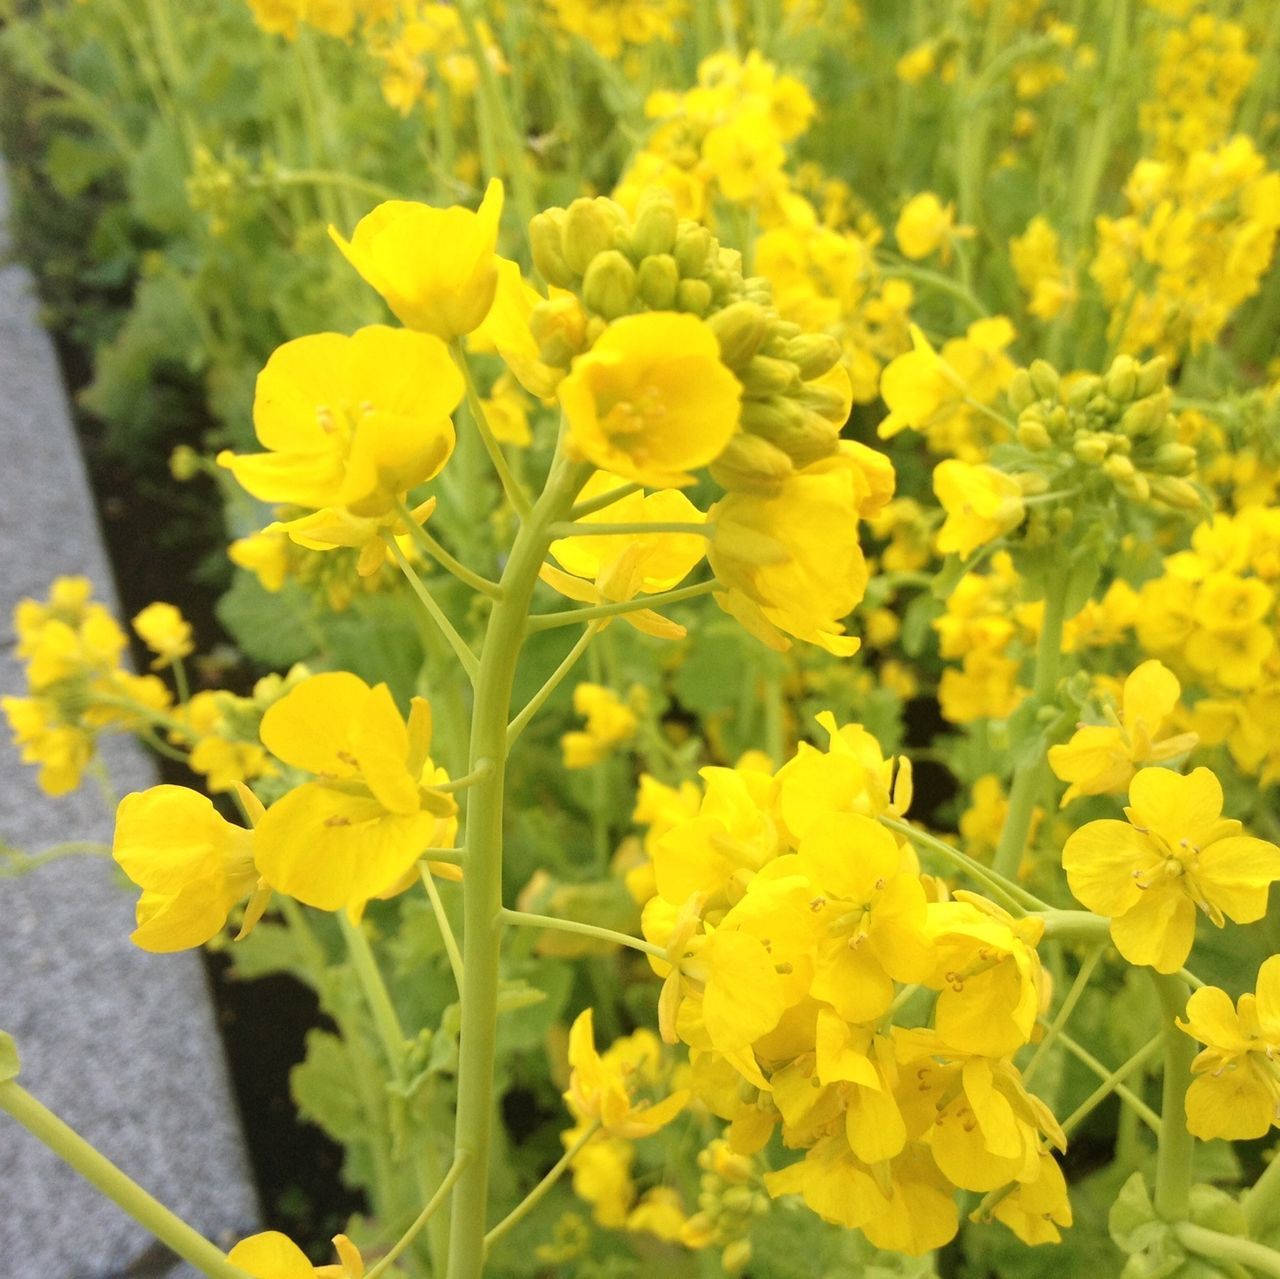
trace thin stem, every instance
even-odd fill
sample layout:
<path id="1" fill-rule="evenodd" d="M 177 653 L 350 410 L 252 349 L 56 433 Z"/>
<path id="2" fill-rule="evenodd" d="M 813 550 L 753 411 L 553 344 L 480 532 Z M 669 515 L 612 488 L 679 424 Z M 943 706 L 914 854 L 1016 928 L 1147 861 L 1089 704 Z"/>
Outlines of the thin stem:
<path id="1" fill-rule="evenodd" d="M 576 664 L 600 628 L 599 621 L 588 624 L 579 638 L 555 670 L 510 723 L 507 730 L 507 746 L 509 750 L 528 724 Z"/>
<path id="2" fill-rule="evenodd" d="M 0 1107 L 78 1173 L 175 1253 L 211 1279 L 253 1279 L 245 1271 L 230 1262 L 218 1248 L 149 1194 L 75 1131 L 11 1078 L 0 1085 Z"/>
<path id="3" fill-rule="evenodd" d="M 456 340 L 450 345 L 453 357 L 464 379 L 466 401 L 469 413 L 502 486 L 505 496 L 523 522 L 529 518 L 532 508 L 529 498 L 512 471 L 499 443 L 493 433 L 482 405 L 462 340 Z M 466 3 L 459 6 L 459 12 L 465 11 Z"/>
<path id="4" fill-rule="evenodd" d="M 930 850 L 966 873 L 1017 913 L 1025 914 L 1030 910 L 1048 910 L 1048 906 L 1022 887 L 1004 878 L 967 855 L 936 837 L 918 829 L 903 821 L 882 815 L 879 820 L 882 824 L 921 847 Z"/>
<path id="5" fill-rule="evenodd" d="M 642 491 L 643 486 L 637 483 L 626 483 L 597 496 L 579 502 L 570 509 L 570 519 L 576 520 L 612 505 L 633 493 Z"/>
<path id="6" fill-rule="evenodd" d="M 881 264 L 882 275 L 892 278 L 899 278 L 922 285 L 954 298 L 962 303 L 978 318 L 990 317 L 990 311 L 982 301 L 964 284 L 938 272 L 893 261 Z"/>
<path id="7" fill-rule="evenodd" d="M 429 899 L 439 928 L 457 988 L 460 992 L 463 988 L 463 960 L 457 941 L 433 876 L 425 862 L 419 862 L 420 876 Z"/>
<path id="8" fill-rule="evenodd" d="M 504 908 L 498 916 L 502 923 L 517 926 L 561 931 L 590 937 L 646 953 L 656 958 L 669 961 L 669 954 L 660 946 L 615 930 L 578 921 L 513 910 Z"/>
<path id="9" fill-rule="evenodd" d="M 477 763 L 476 767 L 462 776 L 434 786 L 430 788 L 442 794 L 456 793 L 470 788 L 491 774 L 494 768 L 493 760 L 483 759 Z"/>
<path id="10" fill-rule="evenodd" d="M 353 923 L 345 910 L 339 910 L 337 916 L 346 947 L 388 1061 L 392 1076 L 402 1082 L 405 1051 L 405 1035 L 367 938 L 360 924 Z"/>
<path id="11" fill-rule="evenodd" d="M 379 1279 L 407 1249 L 443 1204 L 468 1162 L 468 1153 L 464 1151 L 458 1154 L 442 1180 L 418 1216 L 401 1237 L 376 1264 L 366 1271 L 364 1279 Z"/>
<path id="12" fill-rule="evenodd" d="M 646 609 L 660 607 L 705 595 L 719 588 L 719 581 L 712 580 L 650 596 L 645 596 L 630 600 L 538 615 L 528 619 L 527 630 L 531 633 L 560 626 L 570 625 L 602 618 L 608 618 Z"/>
<path id="13" fill-rule="evenodd" d="M 473 685 L 478 675 L 479 663 L 475 655 L 453 626 L 439 605 L 432 596 L 396 541 L 393 535 L 385 535 L 384 541 L 428 614 L 446 638 Z"/>
<path id="14" fill-rule="evenodd" d="M 1188 1130 L 1185 1107 L 1186 1092 L 1191 1081 L 1191 1063 L 1198 1051 L 1195 1041 L 1177 1027 L 1176 1019 L 1184 1014 L 1188 997 L 1186 985 L 1175 975 L 1162 975 L 1150 969 L 1164 1018 L 1164 1073 L 1162 1085 L 1161 1114 L 1153 1201 L 1157 1212 L 1167 1221 L 1183 1221 L 1188 1213 L 1195 1139 Z"/>
<path id="15" fill-rule="evenodd" d="M 570 521 L 552 525 L 551 534 L 557 538 L 605 535 L 632 536 L 654 533 L 685 534 L 712 537 L 715 527 L 710 523 L 674 522 L 600 523 L 577 524 Z"/>
<path id="16" fill-rule="evenodd" d="M 424 553 L 435 560 L 444 568 L 468 586 L 492 599 L 498 598 L 501 590 L 496 583 L 471 570 L 454 556 L 417 521 L 403 499 L 397 499 L 396 509 L 415 542 Z"/>
<path id="17" fill-rule="evenodd" d="M 403 198 L 403 193 L 379 183 L 337 170 L 313 169 L 277 169 L 261 179 L 254 185 L 271 186 L 326 186 L 341 187 L 383 201 Z"/>
<path id="18" fill-rule="evenodd" d="M 601 1126 L 600 1119 L 594 1119 L 557 1162 L 525 1198 L 505 1217 L 484 1235 L 485 1250 L 525 1218 L 550 1190 L 569 1167 L 572 1161 L 594 1136 Z"/>
<path id="19" fill-rule="evenodd" d="M 1015 768 L 1006 818 L 993 860 L 993 868 L 1007 878 L 1016 880 L 1034 817 L 1035 801 L 1042 785 L 1047 764 L 1046 743 L 1041 739 L 1035 751 Z M 1056 693 L 1059 675 L 1063 627 L 1065 618 L 1065 592 L 1063 583 L 1055 578 L 1049 583 L 1036 656 L 1036 667 L 1032 699 L 1039 707 L 1051 704 Z"/>
<path id="20" fill-rule="evenodd" d="M 1263 1275 L 1280 1278 L 1280 1253 L 1261 1243 L 1236 1236 L 1229 1235 L 1187 1222 L 1179 1222 L 1173 1231 L 1178 1241 L 1189 1251 L 1213 1260 L 1235 1262 Z"/>
<path id="21" fill-rule="evenodd" d="M 1122 1082 L 1158 1052 L 1162 1039 L 1160 1035 L 1156 1036 L 1118 1068 L 1112 1071 L 1064 1032 L 1058 1035 L 1064 1047 L 1102 1080 L 1101 1084 L 1062 1124 L 1063 1131 L 1068 1134 L 1101 1102 L 1114 1092 L 1156 1134 L 1160 1129 L 1160 1117 Z"/>
<path id="22" fill-rule="evenodd" d="M 1109 939 L 1110 919 L 1087 911 L 1050 909 L 1039 914 L 1044 926 L 1043 938 L 1047 940 L 1078 941 L 1089 943 L 1101 943 Z"/>
<path id="23" fill-rule="evenodd" d="M 172 669 L 178 702 L 185 705 L 190 699 L 189 685 L 184 664 L 181 658 L 177 657 L 173 660 Z"/>
<path id="24" fill-rule="evenodd" d="M 1056 1015 L 1022 1073 L 1024 1084 L 1028 1084 L 1046 1057 L 1047 1052 L 1066 1025 L 1104 953 L 1104 947 L 1098 944 L 1086 957 Z"/>

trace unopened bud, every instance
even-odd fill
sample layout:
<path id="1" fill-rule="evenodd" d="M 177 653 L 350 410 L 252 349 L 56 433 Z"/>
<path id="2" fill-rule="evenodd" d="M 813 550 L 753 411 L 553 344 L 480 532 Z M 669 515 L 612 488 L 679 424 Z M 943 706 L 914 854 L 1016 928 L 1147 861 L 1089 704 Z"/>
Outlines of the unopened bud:
<path id="1" fill-rule="evenodd" d="M 639 200 L 637 214 L 630 239 L 633 254 L 639 259 L 652 255 L 670 255 L 676 243 L 679 220 L 673 196 L 665 188 L 653 187 L 645 191 Z"/>
<path id="2" fill-rule="evenodd" d="M 1105 376 L 1104 385 L 1107 396 L 1116 403 L 1126 403 L 1134 398 L 1137 385 L 1138 366 L 1132 357 L 1126 354 L 1121 354 L 1115 358 Z"/>
<path id="3" fill-rule="evenodd" d="M 704 316 L 712 303 L 712 294 L 710 286 L 702 279 L 682 279 L 677 286 L 676 295 L 676 310 L 700 316 Z"/>
<path id="4" fill-rule="evenodd" d="M 1195 486 L 1184 479 L 1169 475 L 1153 475 L 1148 478 L 1152 498 L 1165 504 L 1180 509 L 1192 510 L 1203 507 L 1205 503 L 1203 496 Z"/>
<path id="5" fill-rule="evenodd" d="M 850 408 L 849 386 L 846 379 L 843 388 L 820 381 L 803 383 L 796 398 L 805 406 L 822 417 L 842 427 L 848 419 Z"/>
<path id="6" fill-rule="evenodd" d="M 714 481 L 729 492 L 739 492 L 768 497 L 776 496 L 781 492 L 783 481 L 794 473 L 795 467 L 788 455 L 760 435 L 743 432 L 734 436 L 718 458 L 710 464 L 709 472 Z"/>
<path id="7" fill-rule="evenodd" d="M 680 225 L 673 253 L 682 276 L 687 278 L 700 276 L 706 265 L 714 241 L 710 231 L 704 227 L 692 222 L 685 222 Z"/>
<path id="8" fill-rule="evenodd" d="M 725 1247 L 721 1255 L 721 1265 L 725 1275 L 734 1276 L 742 1273 L 750 1263 L 752 1253 L 750 1239 L 743 1238 L 734 1241 Z"/>
<path id="9" fill-rule="evenodd" d="M 1131 459 L 1120 454 L 1109 454 L 1102 465 L 1103 472 L 1114 481 L 1121 482 L 1126 482 L 1132 479 L 1137 471 Z"/>
<path id="10" fill-rule="evenodd" d="M 640 299 L 653 310 L 671 310 L 675 304 L 677 286 L 679 282 L 679 271 L 674 259 L 668 254 L 657 254 L 644 257 L 636 274 L 636 288 Z"/>
<path id="11" fill-rule="evenodd" d="M 1018 484 L 1022 494 L 1026 496 L 1032 496 L 1042 494 L 1049 490 L 1050 484 L 1048 477 L 1040 471 L 1023 471 L 1012 476 Z"/>
<path id="12" fill-rule="evenodd" d="M 1075 522 L 1075 515 L 1073 510 L 1068 504 L 1054 507 L 1051 517 L 1054 531 L 1060 534 L 1069 531 Z"/>
<path id="13" fill-rule="evenodd" d="M 588 266 L 583 283 L 583 299 L 588 308 L 611 321 L 633 311 L 635 307 L 637 278 L 635 269 L 624 255 L 615 248 L 595 255 Z"/>
<path id="14" fill-rule="evenodd" d="M 1040 451 L 1048 449 L 1052 446 L 1052 439 L 1043 423 L 1031 417 L 1025 415 L 1019 419 L 1016 429 L 1016 437 L 1019 443 L 1029 450 L 1034 451 Z"/>
<path id="15" fill-rule="evenodd" d="M 1165 388 L 1168 376 L 1168 359 L 1163 356 L 1156 356 L 1142 365 L 1138 371 L 1136 383 L 1136 397 L 1143 397 L 1151 395 Z"/>
<path id="16" fill-rule="evenodd" d="M 562 253 L 569 268 L 578 275 L 585 275 L 592 258 L 614 246 L 614 234 L 619 220 L 609 207 L 612 202 L 584 197 L 573 201 L 563 215 Z"/>
<path id="17" fill-rule="evenodd" d="M 721 359 L 730 368 L 735 370 L 747 364 L 757 353 L 768 332 L 766 312 L 756 304 L 744 301 L 735 303 L 712 314 L 707 321 L 719 341 Z"/>
<path id="18" fill-rule="evenodd" d="M 556 208 L 535 215 L 530 224 L 529 229 L 533 266 L 548 284 L 561 288 L 571 288 L 577 278 L 565 260 L 563 249 L 564 210 Z"/>
<path id="19" fill-rule="evenodd" d="M 1038 397 L 1027 369 L 1020 368 L 1015 370 L 1006 389 L 1006 397 L 1012 411 L 1016 415 L 1020 414 L 1032 405 Z"/>
<path id="20" fill-rule="evenodd" d="M 1086 465 L 1095 466 L 1100 465 L 1107 456 L 1107 447 L 1104 441 L 1095 435 L 1088 434 L 1078 436 L 1072 444 L 1072 450 L 1077 459 Z"/>
<path id="21" fill-rule="evenodd" d="M 757 355 L 750 360 L 738 374 L 746 395 L 759 398 L 789 391 L 799 386 L 800 381 L 797 367 L 788 361 Z"/>
<path id="22" fill-rule="evenodd" d="M 1193 446 L 1170 441 L 1162 444 L 1156 449 L 1148 469 L 1172 476 L 1184 476 L 1189 474 L 1195 469 L 1197 456 Z"/>
<path id="23" fill-rule="evenodd" d="M 169 469 L 172 476 L 177 482 L 187 482 L 194 478 L 200 471 L 200 457 L 192 447 L 184 444 L 174 448 L 169 459 Z"/>
<path id="24" fill-rule="evenodd" d="M 786 357 L 796 364 L 802 379 L 807 382 L 819 377 L 828 372 L 840 362 L 842 350 L 839 340 L 827 334 L 811 333 L 792 338 L 786 345 Z"/>
<path id="25" fill-rule="evenodd" d="M 1151 499 L 1151 486 L 1150 481 L 1146 475 L 1140 472 L 1136 472 L 1131 476 L 1118 483 L 1118 487 L 1137 501 L 1145 503 Z"/>
<path id="26" fill-rule="evenodd" d="M 764 437 L 787 454 L 799 469 L 837 452 L 840 433 L 840 426 L 804 409 L 794 401 L 772 396 L 768 401 L 748 400 L 743 405 L 742 426 Z M 754 414 L 748 412 L 756 407 L 766 411 Z M 789 411 L 779 409 L 784 404 Z M 752 424 L 748 425 L 749 414 Z"/>
<path id="27" fill-rule="evenodd" d="M 529 323 L 530 331 L 539 349 L 539 357 L 545 363 L 554 367 L 567 367 L 575 356 L 583 352 L 587 346 L 586 317 L 577 298 L 572 296 L 561 296 L 537 303 L 530 312 Z"/>
<path id="28" fill-rule="evenodd" d="M 1119 423 L 1120 429 L 1130 436 L 1143 437 L 1153 434 L 1164 424 L 1169 414 L 1170 394 L 1166 391 L 1162 393 L 1158 392 L 1136 401 L 1126 409 Z"/>
<path id="29" fill-rule="evenodd" d="M 1087 375 L 1074 382 L 1069 389 L 1065 398 L 1067 407 L 1075 411 L 1083 411 L 1085 407 L 1102 386 L 1099 378 L 1093 375 Z"/>
<path id="30" fill-rule="evenodd" d="M 1060 378 L 1056 369 L 1044 359 L 1036 359 L 1032 363 L 1027 371 L 1032 386 L 1040 398 L 1049 399 L 1057 399 L 1060 385 Z"/>

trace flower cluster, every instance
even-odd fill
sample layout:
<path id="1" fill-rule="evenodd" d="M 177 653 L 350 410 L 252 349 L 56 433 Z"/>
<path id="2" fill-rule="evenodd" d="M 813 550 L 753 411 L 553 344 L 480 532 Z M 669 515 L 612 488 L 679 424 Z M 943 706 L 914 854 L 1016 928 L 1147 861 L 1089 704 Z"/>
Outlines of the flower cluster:
<path id="1" fill-rule="evenodd" d="M 548 0 L 548 4 L 558 26 L 567 33 L 587 41 L 602 58 L 617 59 L 626 47 L 641 47 L 656 41 L 671 43 L 676 40 L 676 26 L 688 7 L 685 0 L 587 0 Z"/>

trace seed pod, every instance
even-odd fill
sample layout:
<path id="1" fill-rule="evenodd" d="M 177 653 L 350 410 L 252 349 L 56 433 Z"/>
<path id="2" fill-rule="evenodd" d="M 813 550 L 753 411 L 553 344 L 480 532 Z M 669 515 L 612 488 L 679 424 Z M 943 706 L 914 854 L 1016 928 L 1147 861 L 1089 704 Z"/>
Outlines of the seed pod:
<path id="1" fill-rule="evenodd" d="M 582 292 L 583 299 L 588 308 L 611 320 L 631 312 L 635 309 L 637 280 L 636 270 L 625 256 L 615 248 L 595 255 L 585 273 Z"/>

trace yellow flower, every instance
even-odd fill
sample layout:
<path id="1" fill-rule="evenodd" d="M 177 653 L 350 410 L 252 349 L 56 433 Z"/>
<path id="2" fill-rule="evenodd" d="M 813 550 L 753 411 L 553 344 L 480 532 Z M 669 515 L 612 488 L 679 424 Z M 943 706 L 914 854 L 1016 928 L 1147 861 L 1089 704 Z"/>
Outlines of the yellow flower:
<path id="1" fill-rule="evenodd" d="M 261 726 L 262 743 L 285 763 L 317 775 L 318 780 L 301 785 L 270 806 L 258 826 L 255 843 L 258 868 L 275 888 L 319 909 L 360 911 L 367 900 L 395 889 L 427 848 L 451 839 L 455 806 L 450 797 L 432 789 L 446 778 L 430 761 L 431 715 L 427 701 L 415 697 L 407 725 L 383 683 L 371 688 L 353 674 L 334 672 L 308 677 L 265 711 Z"/>
<path id="2" fill-rule="evenodd" d="M 567 425 L 569 452 L 617 475 L 656 488 L 680 487 L 694 482 L 689 472 L 715 460 L 738 428 L 742 391 L 739 382 L 719 359 L 719 344 L 710 327 L 692 315 L 669 312 L 652 312 L 624 317 L 610 325 L 591 350 L 573 361 L 569 375 L 560 383 L 559 394 Z"/>
<path id="3" fill-rule="evenodd" d="M 1058 1227 L 1069 1227 L 1074 1222 L 1066 1182 L 1057 1160 L 1046 1150 L 1038 1155 L 1036 1177 L 1019 1181 L 1012 1193 L 1002 1196 L 992 1211 L 993 1217 L 1004 1224 L 1024 1243 L 1032 1246 L 1060 1242 L 1061 1234 Z"/>
<path id="4" fill-rule="evenodd" d="M 492 178 L 477 212 L 457 206 L 441 209 L 410 201 L 386 201 L 359 221 L 349 243 L 331 226 L 330 234 L 350 263 L 383 297 L 394 314 L 408 327 L 450 341 L 479 327 L 493 303 L 498 281 L 497 238 L 503 203 L 502 182 Z"/>
<path id="5" fill-rule="evenodd" d="M 265 501 L 294 504 L 308 509 L 342 508 L 356 517 L 376 517 L 391 511 L 400 495 L 437 475 L 452 452 L 455 437 L 450 415 L 464 394 L 462 379 L 442 343 L 432 336 L 372 325 L 349 337 L 331 332 L 289 341 L 275 351 L 258 378 L 254 404 L 254 429 L 267 454 L 236 455 L 224 450 L 217 458 L 251 494 Z"/>
<path id="6" fill-rule="evenodd" d="M 1179 1028 L 1206 1046 L 1191 1063 L 1194 1077 L 1186 1096 L 1187 1125 L 1192 1134 L 1203 1140 L 1243 1140 L 1261 1137 L 1280 1121 L 1280 1082 L 1273 1063 L 1280 1050 L 1280 956 L 1272 956 L 1263 963 L 1257 976 L 1256 993 L 1243 993 L 1233 1008 L 1230 998 L 1222 989 L 1207 987 L 1194 991 L 1187 1004 L 1187 1021 L 1178 1020 Z"/>
<path id="7" fill-rule="evenodd" d="M 688 1098 L 688 1091 L 680 1090 L 651 1105 L 637 1105 L 636 1094 L 641 1087 L 661 1085 L 661 1044 L 651 1032 L 641 1029 L 611 1045 L 602 1056 L 594 1046 L 593 1009 L 587 1008 L 577 1017 L 570 1030 L 569 1046 L 570 1084 L 563 1098 L 578 1121 L 598 1119 L 605 1134 L 632 1140 L 648 1136 L 665 1126 L 682 1110 Z"/>
<path id="8" fill-rule="evenodd" d="M 80 727 L 60 722 L 56 708 L 44 698 L 0 697 L 0 706 L 8 719 L 15 746 L 19 749 L 22 763 L 39 765 L 37 781 L 44 794 L 55 797 L 74 791 L 80 784 L 84 770 L 92 759 L 94 752 L 94 739 Z"/>
<path id="9" fill-rule="evenodd" d="M 1207 768 L 1198 768 L 1185 778 L 1161 767 L 1138 771 L 1130 785 L 1127 821 L 1105 820 L 1088 823 L 1068 837 L 1062 859 L 1073 894 L 1089 909 L 1111 917 L 1111 936 L 1120 953 L 1132 964 L 1149 965 L 1164 973 L 1176 972 L 1185 962 L 1193 944 L 1197 907 L 1219 928 L 1227 917 L 1241 924 L 1256 921 L 1265 915 L 1269 884 L 1280 876 L 1280 847 L 1240 833 L 1241 823 L 1221 816 L 1223 797 L 1219 781 Z"/>
<path id="10" fill-rule="evenodd" d="M 365 1268 L 360 1252 L 347 1236 L 340 1234 L 334 1237 L 333 1243 L 340 1260 L 338 1264 L 313 1266 L 298 1246 L 280 1232 L 268 1231 L 248 1237 L 236 1245 L 228 1255 L 228 1260 L 257 1279 L 363 1279 Z"/>
<path id="11" fill-rule="evenodd" d="M 179 786 L 163 785 L 125 796 L 118 807 L 112 856 L 130 879 L 143 890 L 137 905 L 137 927 L 131 938 L 139 947 L 152 952 L 168 952 L 199 946 L 220 932 L 232 907 L 255 888 L 259 877 L 252 856 L 252 832 L 226 822 L 203 795 Z"/>
<path id="12" fill-rule="evenodd" d="M 938 463 L 933 475 L 934 490 L 948 516 L 936 537 L 939 552 L 967 558 L 976 550 L 1018 526 L 1025 516 L 1022 491 L 1016 479 L 990 466 L 970 464 L 952 458 Z"/>
<path id="13" fill-rule="evenodd" d="M 1048 753 L 1049 764 L 1059 779 L 1071 783 L 1060 803 L 1064 806 L 1078 796 L 1123 793 L 1139 765 L 1162 763 L 1190 750 L 1198 743 L 1196 733 L 1180 734 L 1158 741 L 1158 734 L 1177 706 L 1181 688 L 1176 678 L 1160 661 L 1152 659 L 1139 665 L 1124 683 L 1120 723 L 1107 726 L 1086 725 L 1079 728 L 1068 743 L 1051 747 Z"/>
<path id="14" fill-rule="evenodd" d="M 933 192 L 924 192 L 912 198 L 902 210 L 895 228 L 895 236 L 900 250 L 904 256 L 914 260 L 923 259 L 941 248 L 943 263 L 950 260 L 952 241 L 957 238 L 965 238 L 974 235 L 973 228 L 954 225 L 954 206 L 950 204 L 944 206 Z"/>
<path id="15" fill-rule="evenodd" d="M 565 769 L 581 769 L 590 767 L 604 758 L 612 747 L 630 739 L 637 732 L 638 722 L 634 711 L 620 700 L 610 688 L 590 683 L 581 683 L 574 688 L 573 706 L 576 713 L 587 718 L 585 730 L 566 733 L 561 740 Z"/>
<path id="16" fill-rule="evenodd" d="M 888 459 L 862 446 L 846 442 L 836 456 L 818 461 L 784 479 L 776 496 L 731 492 L 708 513 L 715 529 L 708 555 L 714 572 L 725 590 L 716 594 L 717 601 L 761 641 L 780 652 L 791 647 L 787 635 L 815 644 L 844 657 L 856 651 L 860 640 L 845 635 L 842 620 L 861 601 L 870 575 L 859 542 L 857 521 L 877 513 L 892 494 L 894 478 Z"/>
<path id="17" fill-rule="evenodd" d="M 153 670 L 161 669 L 186 656 L 194 651 L 191 626 L 182 616 L 179 610 L 171 604 L 156 602 L 147 606 L 133 618 L 134 629 L 156 656 L 151 665 Z"/>

